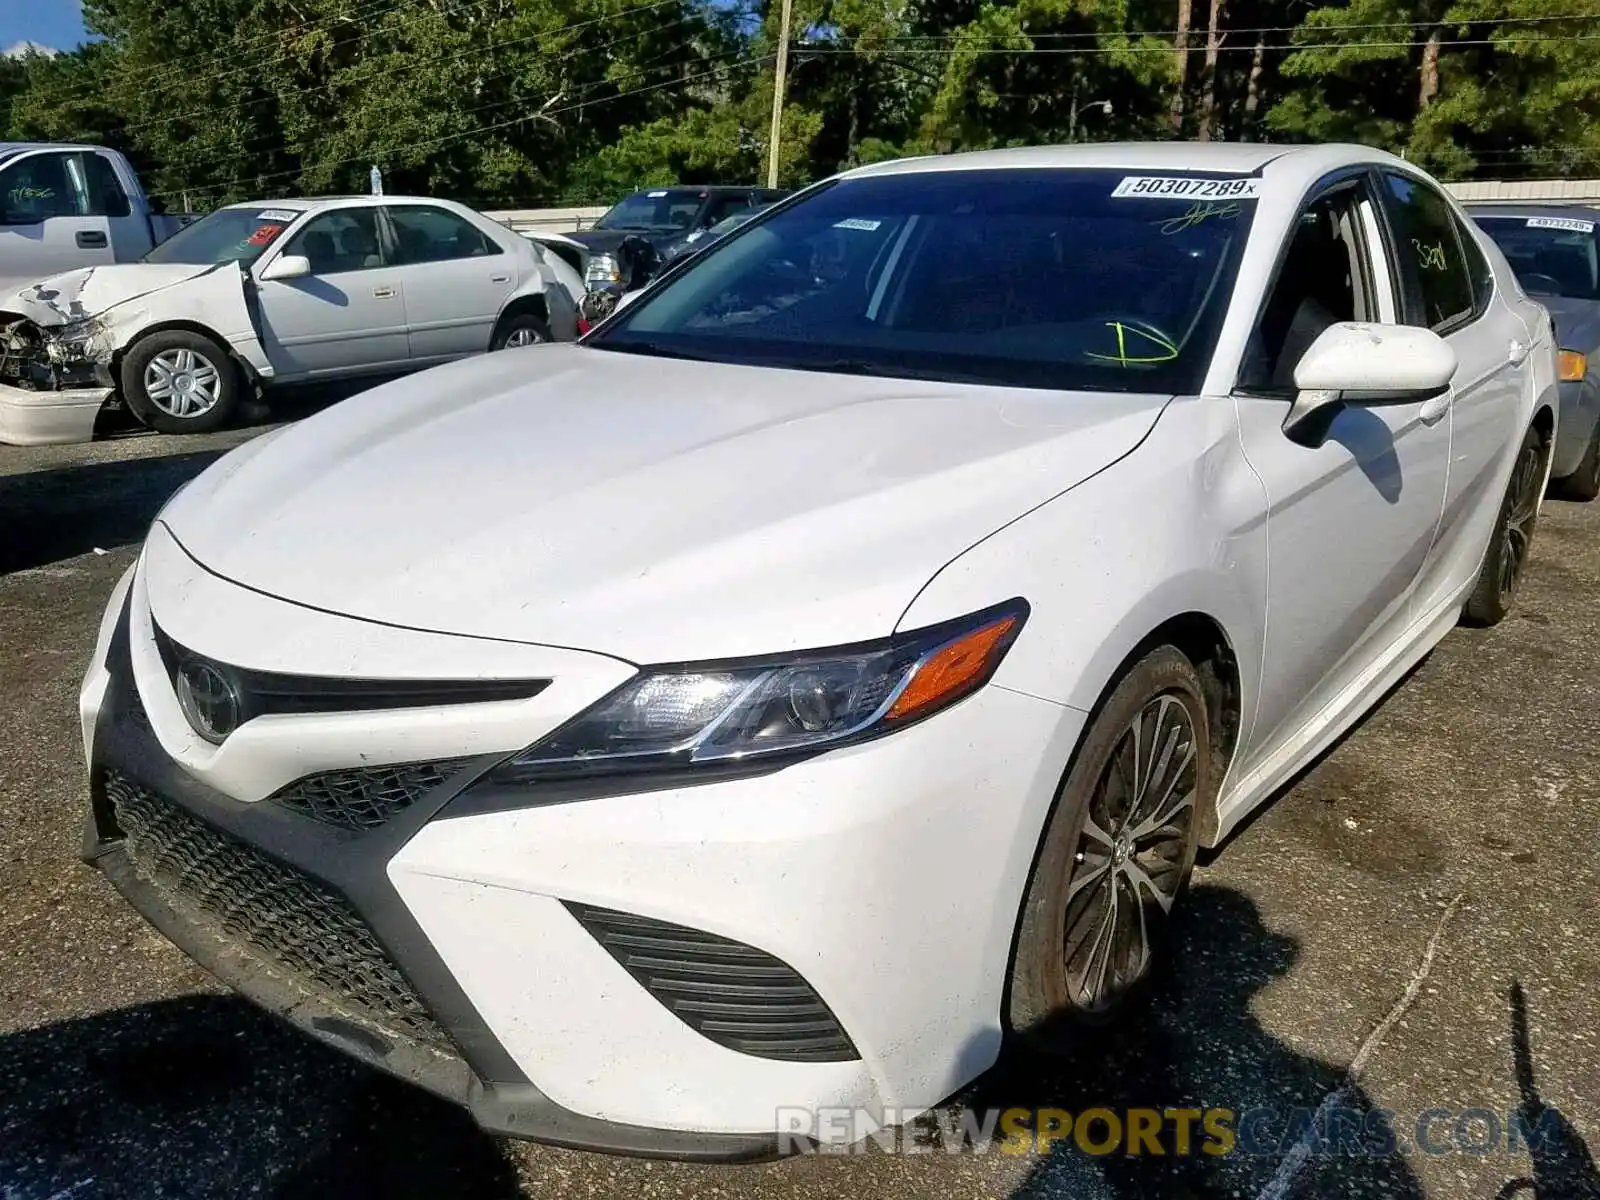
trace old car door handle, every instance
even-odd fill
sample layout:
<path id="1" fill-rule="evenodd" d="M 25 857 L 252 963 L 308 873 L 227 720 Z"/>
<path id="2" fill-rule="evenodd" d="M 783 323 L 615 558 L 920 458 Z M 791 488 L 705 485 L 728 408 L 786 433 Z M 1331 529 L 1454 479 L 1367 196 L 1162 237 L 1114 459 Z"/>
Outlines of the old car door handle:
<path id="1" fill-rule="evenodd" d="M 1423 402 L 1419 412 L 1419 418 L 1425 425 L 1433 425 L 1443 418 L 1448 412 L 1453 402 L 1454 393 L 1452 387 L 1445 390 Z"/>
<path id="2" fill-rule="evenodd" d="M 1509 343 L 1508 352 L 1508 359 L 1511 365 L 1520 365 L 1527 357 L 1529 348 L 1518 340 L 1514 339 Z"/>
<path id="3" fill-rule="evenodd" d="M 82 230 L 77 232 L 75 237 L 76 245 L 80 248 L 105 248 L 108 244 L 108 237 L 106 232 L 98 230 Z"/>
<path id="4" fill-rule="evenodd" d="M 504 283 L 509 281 L 510 276 L 507 274 L 495 274 L 490 277 L 490 281 L 494 283 Z"/>
<path id="5" fill-rule="evenodd" d="M 397 295 L 395 287 L 382 286 L 373 288 L 373 297 L 380 299 L 386 299 L 393 298 Z"/>

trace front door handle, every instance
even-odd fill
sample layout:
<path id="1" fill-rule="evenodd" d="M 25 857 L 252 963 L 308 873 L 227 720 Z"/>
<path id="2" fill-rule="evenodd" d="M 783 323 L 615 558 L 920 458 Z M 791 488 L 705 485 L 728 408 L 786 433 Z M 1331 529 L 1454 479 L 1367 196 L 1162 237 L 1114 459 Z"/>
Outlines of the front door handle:
<path id="1" fill-rule="evenodd" d="M 383 286 L 373 288 L 373 297 L 380 299 L 387 299 L 394 298 L 397 293 L 395 287 Z"/>
<path id="2" fill-rule="evenodd" d="M 105 248 L 108 244 L 108 237 L 106 231 L 96 230 L 81 230 L 76 233 L 75 237 L 76 245 L 80 248 L 88 249 L 95 248 Z"/>
<path id="3" fill-rule="evenodd" d="M 503 274 L 490 275 L 490 282 L 498 284 L 508 282 L 511 276 Z"/>
<path id="4" fill-rule="evenodd" d="M 1508 348 L 1508 359 L 1511 365 L 1520 365 L 1526 358 L 1529 352 L 1529 347 L 1516 339 L 1511 339 Z"/>
<path id="5" fill-rule="evenodd" d="M 1452 387 L 1447 389 L 1423 402 L 1419 411 L 1419 419 L 1426 425 L 1434 425 L 1448 413 L 1453 402 L 1454 394 Z"/>

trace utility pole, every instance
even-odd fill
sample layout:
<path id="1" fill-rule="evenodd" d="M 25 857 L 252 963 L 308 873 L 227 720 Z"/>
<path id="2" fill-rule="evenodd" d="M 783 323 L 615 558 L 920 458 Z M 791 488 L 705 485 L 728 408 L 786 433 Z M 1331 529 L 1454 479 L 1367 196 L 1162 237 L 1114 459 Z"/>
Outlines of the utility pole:
<path id="1" fill-rule="evenodd" d="M 776 61 L 773 108 L 769 147 L 768 187 L 774 189 L 778 187 L 782 110 L 783 110 L 790 35 L 791 9 L 792 0 L 782 0 L 780 38 Z"/>

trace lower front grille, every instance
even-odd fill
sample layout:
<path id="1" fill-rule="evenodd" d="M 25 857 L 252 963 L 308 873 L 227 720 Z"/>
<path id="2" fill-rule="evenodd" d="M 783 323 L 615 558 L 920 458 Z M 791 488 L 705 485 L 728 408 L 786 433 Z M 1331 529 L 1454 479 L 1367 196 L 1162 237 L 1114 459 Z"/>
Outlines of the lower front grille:
<path id="1" fill-rule="evenodd" d="M 833 1062 L 857 1060 L 861 1056 L 822 998 L 792 967 L 756 948 L 705 932 L 626 913 L 570 903 L 567 907 L 591 935 L 643 986 L 680 1019 L 716 1044 L 756 1057 L 793 1062 Z"/>
<path id="2" fill-rule="evenodd" d="M 190 919 L 225 938 L 245 941 L 252 950 L 297 977 L 308 989 L 356 1019 L 453 1053 L 453 1044 L 367 926 L 342 897 L 293 868 L 208 825 L 171 802 L 113 771 L 105 775 L 105 793 L 135 872 L 162 891 Z"/>

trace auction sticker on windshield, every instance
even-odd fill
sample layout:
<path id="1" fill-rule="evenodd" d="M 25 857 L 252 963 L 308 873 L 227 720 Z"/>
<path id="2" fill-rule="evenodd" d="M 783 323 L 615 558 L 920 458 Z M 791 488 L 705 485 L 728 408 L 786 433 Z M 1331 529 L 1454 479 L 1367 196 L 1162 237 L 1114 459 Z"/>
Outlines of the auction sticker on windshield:
<path id="1" fill-rule="evenodd" d="M 1113 198 L 1137 198 L 1141 197 L 1201 199 L 1258 199 L 1260 180 L 1256 178 L 1208 179 L 1189 177 L 1167 177 L 1129 176 L 1122 179 L 1111 194 Z"/>
<path id="2" fill-rule="evenodd" d="M 289 210 L 264 210 L 256 214 L 256 220 L 264 222 L 291 223 L 300 214 Z"/>
<path id="3" fill-rule="evenodd" d="M 1586 220 L 1569 218 L 1532 217 L 1527 220 L 1527 228 L 1535 228 L 1559 230 L 1583 233 L 1592 233 L 1595 229 L 1595 222 Z"/>

